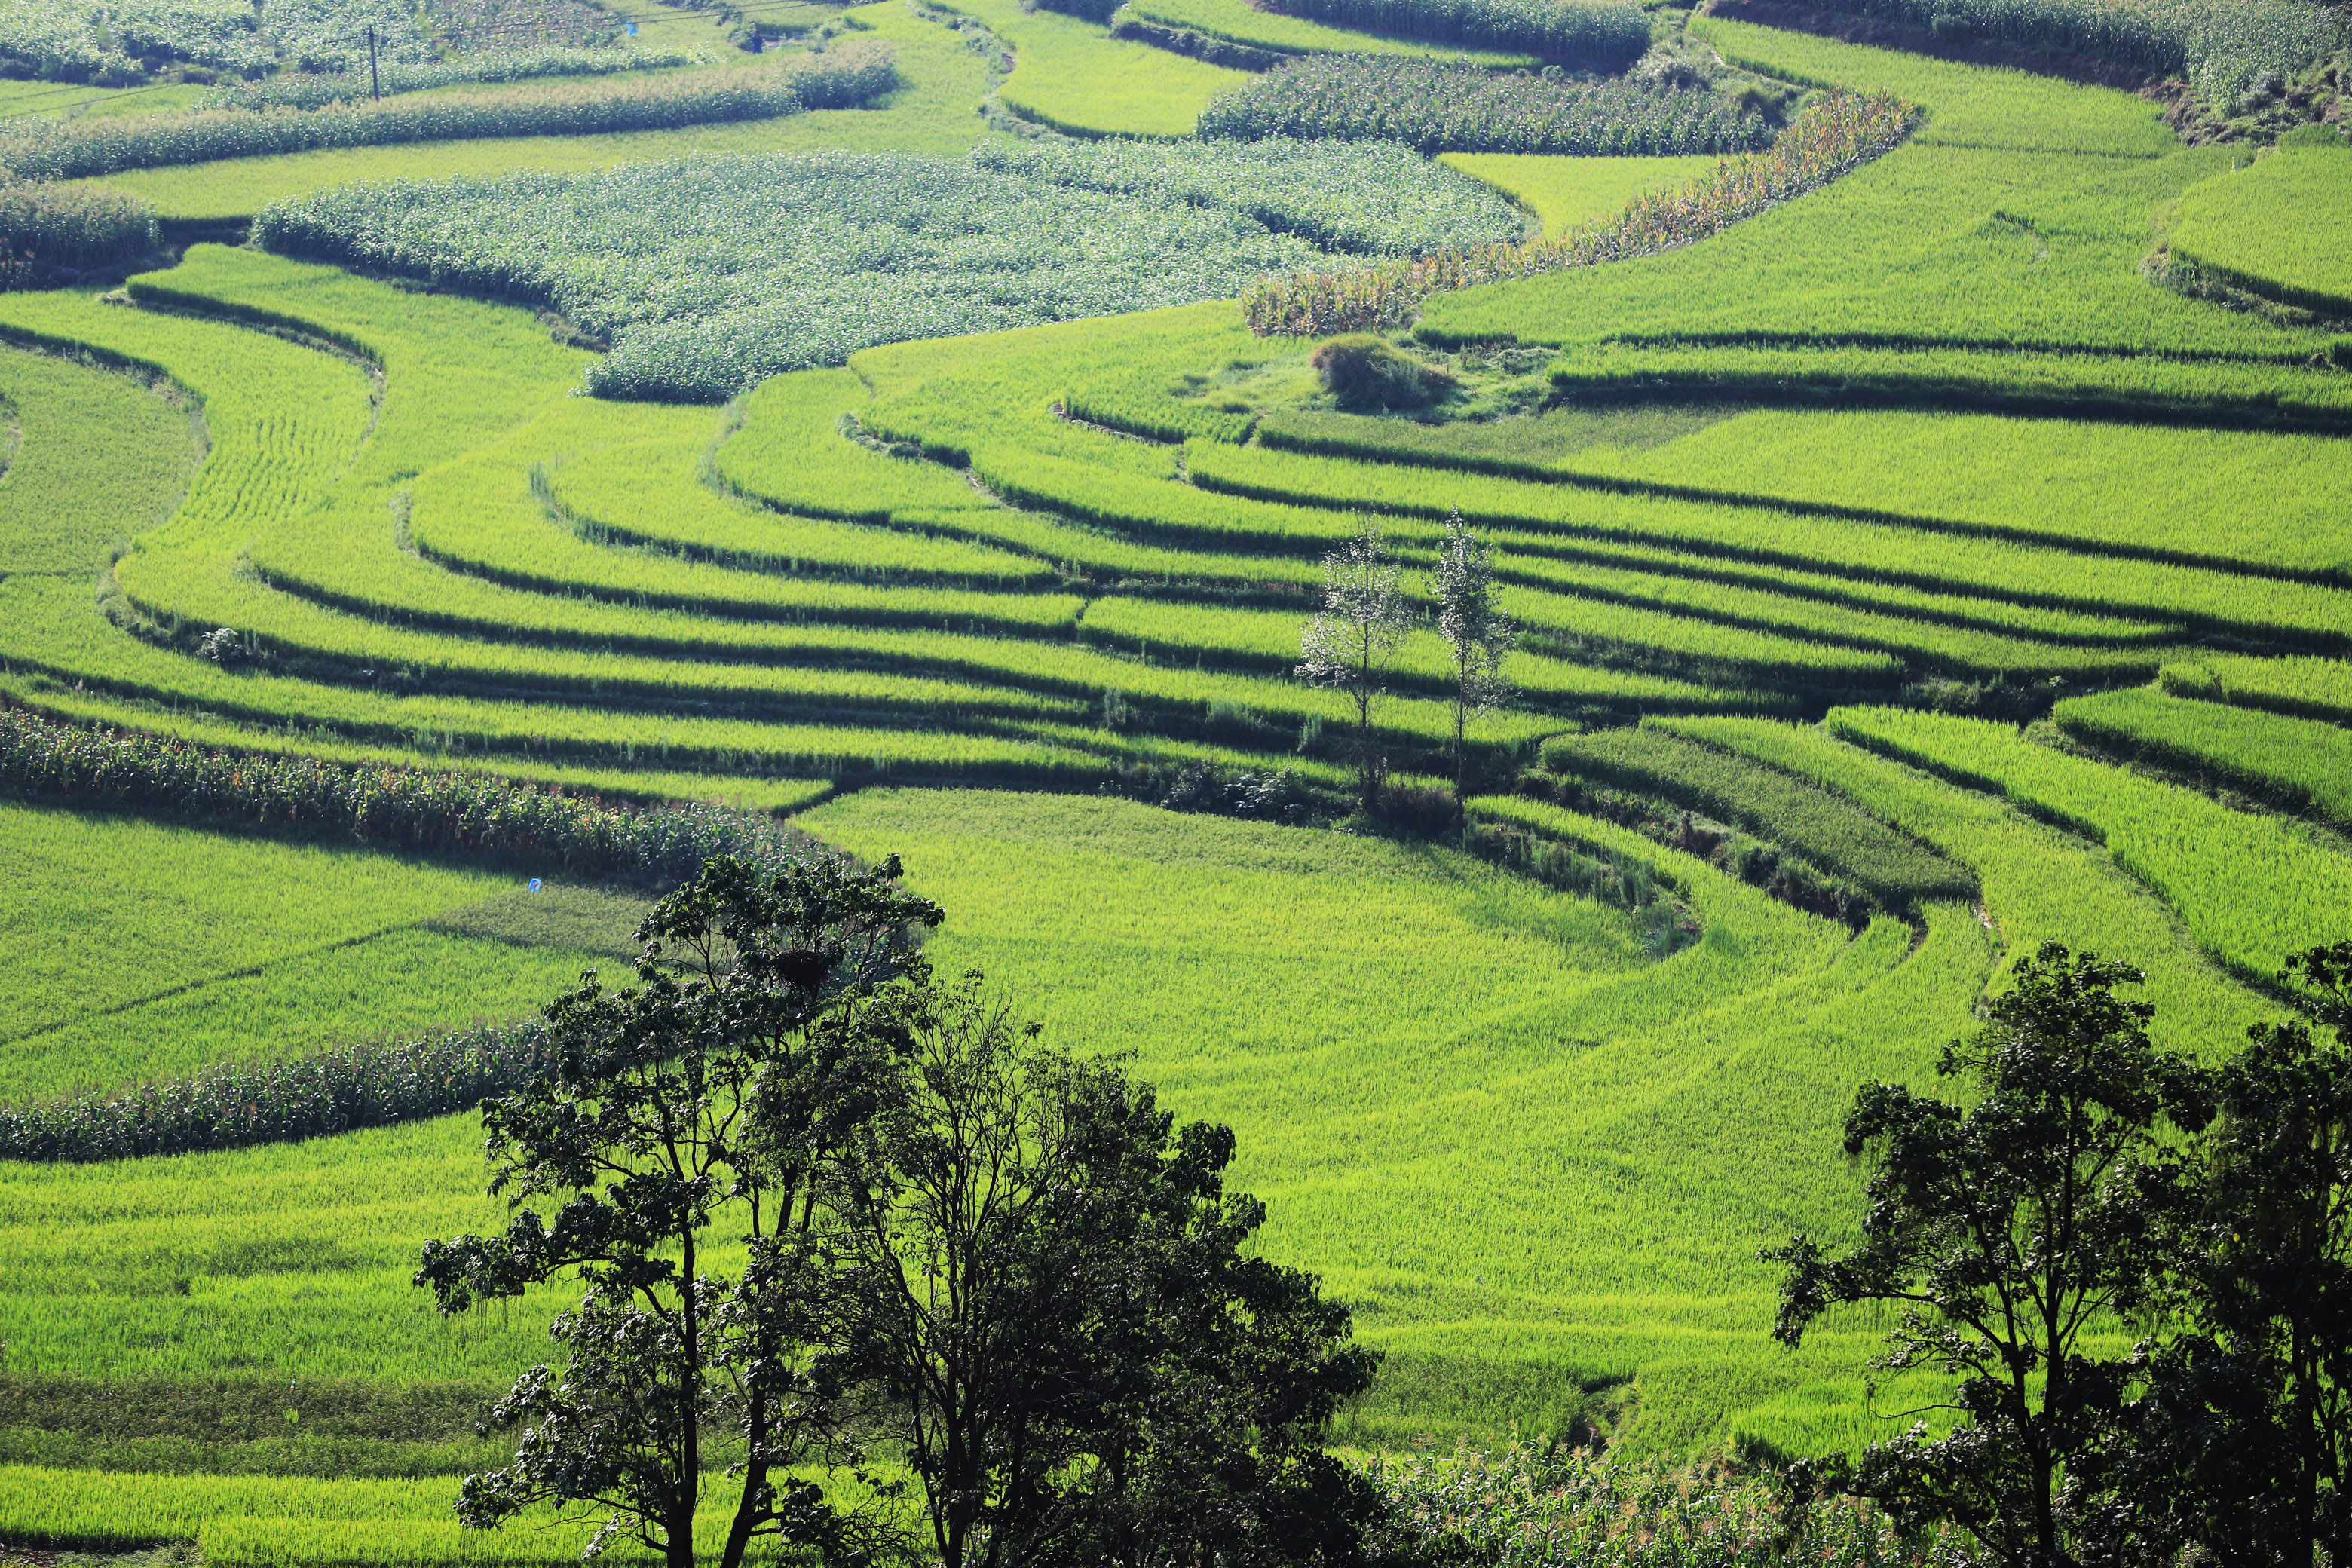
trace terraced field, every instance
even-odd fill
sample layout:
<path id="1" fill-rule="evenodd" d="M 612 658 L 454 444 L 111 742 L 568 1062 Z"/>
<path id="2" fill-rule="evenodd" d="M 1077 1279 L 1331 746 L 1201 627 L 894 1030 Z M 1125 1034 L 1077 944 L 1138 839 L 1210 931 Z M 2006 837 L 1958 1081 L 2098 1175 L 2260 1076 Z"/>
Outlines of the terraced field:
<path id="1" fill-rule="evenodd" d="M 1861 1185 L 1836 1146 L 1856 1082 L 1921 1081 L 2011 959 L 2051 938 L 2141 966 L 2161 1041 L 2217 1057 L 2269 1016 L 2285 956 L 2352 932 L 2352 350 L 2317 248 L 2281 237 L 2339 194 L 2337 146 L 2188 146 L 2136 95 L 1678 14 L 1657 25 L 1730 94 L 1885 89 L 1919 110 L 1898 146 L 1697 242 L 1430 296 L 1398 343 L 1453 389 L 1420 411 L 1367 409 L 1326 387 L 1309 339 L 1254 335 L 1234 300 L 873 346 L 718 403 L 585 395 L 604 341 L 518 299 L 198 239 L 110 279 L 0 292 L 0 700 L 58 723 L 189 741 L 199 751 L 551 784 L 639 804 L 700 802 L 768 814 L 906 877 L 950 911 L 932 956 L 982 970 L 1072 1047 L 1128 1052 L 1169 1106 L 1232 1124 L 1272 1255 L 1318 1271 L 1387 1365 L 1336 1432 L 1358 1449 L 1592 1427 L 1635 1452 L 1848 1449 L 1891 1428 L 1861 1392 L 1875 1327 L 1841 1323 L 1790 1354 L 1769 1342 L 1777 1275 L 1758 1248 L 1851 1228 Z M 119 1548 L 194 1539 L 218 1563 L 569 1562 L 576 1542 L 457 1532 L 450 1479 L 494 1460 L 471 1412 L 546 1348 L 547 1304 L 442 1322 L 409 1280 L 421 1238 L 494 1220 L 470 1113 L 289 1142 L 97 1164 L 0 1162 L 0 1542 Z M 1 917 L 0 1106 L 33 1104 L 527 1014 L 590 965 L 613 963 L 650 889 L 471 858 L 184 809 L 26 798 L 10 777 L 0 839 L 31 892 Z M 376 178 L 569 174 L 694 154 L 1060 149 L 1042 130 L 1185 142 L 1207 104 L 1253 79 L 1173 34 L 1273 52 L 1522 62 L 1208 0 L 1136 0 L 1126 28 L 990 0 L 947 8 L 880 3 L 813 17 L 892 46 L 902 87 L 875 107 L 619 135 L 483 139 L 139 170 L 113 182 L 215 242 L 266 203 Z M 1395 772 L 1388 819 L 1353 814 L 1355 703 L 1293 674 L 1325 563 L 1370 517 L 1384 533 L 1412 616 L 1371 725 Z M 1716 161 L 1447 153 L 1527 235 L 1582 230 L 1712 171 Z M 1454 666 L 1429 578 L 1455 513 L 1494 547 L 1511 694 L 1467 727 L 1465 817 L 1451 820 Z M 689 340 L 698 308 L 614 264 L 603 280 Z"/>

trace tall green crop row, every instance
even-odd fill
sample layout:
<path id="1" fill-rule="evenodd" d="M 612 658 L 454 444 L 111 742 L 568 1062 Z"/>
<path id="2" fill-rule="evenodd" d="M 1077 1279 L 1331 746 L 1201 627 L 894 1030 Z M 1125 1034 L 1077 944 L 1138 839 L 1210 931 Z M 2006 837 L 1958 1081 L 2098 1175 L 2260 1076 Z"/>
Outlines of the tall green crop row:
<path id="1" fill-rule="evenodd" d="M 706 50 L 544 47 L 501 48 L 493 53 L 474 53 L 426 63 L 379 62 L 373 82 L 357 71 L 289 71 L 257 80 L 222 84 L 205 95 L 196 107 L 210 109 L 316 108 L 384 92 L 397 94 L 471 83 L 498 83 L 565 77 L 614 75 L 716 63 L 718 57 Z"/>
<path id="2" fill-rule="evenodd" d="M 898 81 L 887 45 L 854 44 L 786 66 L 766 66 L 635 81 L 537 85 L 501 91 L 332 103 L 317 109 L 211 110 L 147 117 L 64 120 L 28 116 L 0 129 L 0 167 L 24 179 L 72 179 L 154 166 L 315 150 L 467 138 L 599 134 L 784 115 L 813 108 L 851 107 L 890 90 Z"/>
<path id="3" fill-rule="evenodd" d="M 2231 98 L 2263 73 L 2294 74 L 2343 45 L 2344 23 L 2324 6 L 2303 0 L 1833 0 L 1828 8 L 1932 29 L 1939 40 L 2020 45 L 2057 54 L 2088 54 L 2144 72 L 2149 77 L 2188 76 L 2207 92 Z"/>
<path id="4" fill-rule="evenodd" d="M 1759 117 L 1728 110 L 1714 93 L 1647 85 L 1621 79 L 1586 83 L 1503 74 L 1465 63 L 1375 55 L 1313 56 L 1277 68 L 1202 112 L 1199 135 L 1244 140 L 1269 137 L 1402 142 L 1428 154 L 1445 150 L 1550 154 L 1654 156 L 1754 151 L 1766 144 L 1771 132 Z"/>
<path id="5" fill-rule="evenodd" d="M 1314 336 L 1407 326 L 1425 299 L 1438 293 L 1649 255 L 1696 240 L 1833 180 L 1892 149 L 1908 133 L 1916 115 L 1910 104 L 1891 95 L 1835 92 L 1805 110 L 1766 152 L 1730 161 L 1683 189 L 1637 197 L 1615 218 L 1521 245 L 1455 249 L 1405 264 L 1318 271 L 1259 282 L 1244 298 L 1244 309 L 1253 330 L 1263 335 Z"/>
<path id="6" fill-rule="evenodd" d="M 202 708 L 111 697 L 83 683 L 66 684 L 47 676 L 0 676 L 0 698 L 38 715 L 64 722 L 100 726 L 246 755 L 316 761 L 364 768 L 388 767 L 520 783 L 588 794 L 614 801 L 649 805 L 697 803 L 736 810 L 785 814 L 822 799 L 833 790 L 831 779 L 747 776 L 719 772 L 666 771 L 652 767 L 577 765 L 525 754 L 457 753 L 444 749 L 442 733 L 420 730 L 404 738 L 413 744 L 369 744 L 338 738 L 328 729 L 300 721 L 242 723 L 208 714 Z"/>
<path id="7" fill-rule="evenodd" d="M 1347 27 L 1478 47 L 1519 50 L 1549 59 L 1593 70 L 1614 71 L 1630 64 L 1650 46 L 1649 19 L 1636 5 L 1618 0 L 1280 0 L 1279 11 Z"/>
<path id="8" fill-rule="evenodd" d="M 12 178 L 0 171 L 0 289 L 43 281 L 58 268 L 90 269 L 130 259 L 154 248 L 160 239 L 156 217 L 148 204 L 132 195 L 95 184 L 58 184 Z"/>

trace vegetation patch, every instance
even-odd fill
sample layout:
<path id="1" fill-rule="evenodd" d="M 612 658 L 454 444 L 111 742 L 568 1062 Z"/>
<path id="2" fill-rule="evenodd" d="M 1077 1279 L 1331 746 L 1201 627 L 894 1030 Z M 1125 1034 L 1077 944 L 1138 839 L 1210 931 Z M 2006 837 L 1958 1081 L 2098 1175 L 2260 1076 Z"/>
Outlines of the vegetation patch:
<path id="1" fill-rule="evenodd" d="M 1647 49 L 1652 37 L 1648 16 L 1636 5 L 1607 0 L 1284 0 L 1274 9 L 1339 26 L 1480 48 L 1520 51 L 1549 60 L 1595 70 L 1618 70 L 1631 64 Z"/>
<path id="2" fill-rule="evenodd" d="M 1850 880 L 1894 910 L 1912 910 L 1923 900 L 1969 898 L 1977 890 L 1970 875 L 1843 798 L 1745 758 L 1675 735 L 1675 720 L 1549 742 L 1541 753 L 1547 770 L 1670 800 L 1792 850 L 1823 872 Z"/>
<path id="3" fill-rule="evenodd" d="M 2186 76 L 2209 95 L 2229 101 L 2263 75 L 2294 71 L 2343 45 L 2343 24 L 2326 6 L 2302 0 L 1816 0 L 1824 8 L 1930 29 L 1939 41 L 2009 44 L 2111 60 L 2154 77 Z"/>
<path id="4" fill-rule="evenodd" d="M 808 109 L 854 107 L 891 89 L 898 81 L 887 44 L 854 44 L 783 66 L 690 73 L 635 82 L 532 85 L 501 91 L 332 102 L 316 109 L 215 110 L 151 117 L 64 121 L 29 116 L 0 131 L 0 166 L 24 178 L 62 179 L 219 159 L 417 142 L 545 135 L 585 135 L 788 115 Z"/>
<path id="5" fill-rule="evenodd" d="M 1553 238 L 1517 245 L 1454 249 L 1409 262 L 1315 272 L 1258 282 L 1243 300 L 1253 331 L 1307 337 L 1409 325 L 1432 294 L 1650 254 L 1704 237 L 1828 182 L 1894 147 L 1908 132 L 1916 114 L 1908 104 L 1892 95 L 1834 93 L 1809 108 L 1763 153 L 1724 163 L 1715 173 L 1681 190 L 1635 198 L 1620 216 Z"/>
<path id="6" fill-rule="evenodd" d="M 616 344 L 590 377 L 605 395 L 717 400 L 775 372 L 837 363 L 869 344 L 983 331 L 1228 296 L 1251 276 L 1344 248 L 1410 253 L 1452 235 L 1498 238 L 1517 233 L 1518 215 L 1485 188 L 1396 148 L 1379 157 L 1335 143 L 983 149 L 964 162 L 850 154 L 797 159 L 723 159 L 599 174 L 345 188 L 268 208 L 256 219 L 257 238 L 280 251 L 384 268 L 549 304 Z M 643 254 L 647 231 L 663 236 L 658 266 Z M 633 258 L 626 270 L 590 264 L 620 254 Z"/>
<path id="7" fill-rule="evenodd" d="M 1338 55 L 1288 62 L 1202 111 L 1199 132 L 1202 137 L 1323 139 L 1404 142 L 1425 153 L 1454 151 L 1589 156 L 1723 153 L 1760 149 L 1771 141 L 1771 128 L 1762 116 L 1727 106 L 1713 92 L 1626 78 L 1579 80 L 1491 70 L 1470 64 L 1373 55 Z"/>

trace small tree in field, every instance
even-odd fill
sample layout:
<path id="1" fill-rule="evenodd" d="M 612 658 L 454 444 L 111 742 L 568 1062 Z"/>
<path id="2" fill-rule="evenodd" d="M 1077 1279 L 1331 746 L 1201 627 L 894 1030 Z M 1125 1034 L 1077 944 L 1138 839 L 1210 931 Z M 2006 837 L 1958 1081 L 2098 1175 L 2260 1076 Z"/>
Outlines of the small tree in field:
<path id="1" fill-rule="evenodd" d="M 1360 809 L 1373 807 L 1384 774 L 1383 762 L 1372 738 L 1372 714 L 1386 692 L 1382 681 L 1412 625 L 1411 610 L 1401 591 L 1401 569 L 1389 556 L 1377 519 L 1362 518 L 1358 533 L 1340 550 L 1324 555 L 1323 607 L 1302 631 L 1302 658 L 1296 674 L 1307 682 L 1345 691 L 1356 706 L 1358 794 Z"/>
<path id="2" fill-rule="evenodd" d="M 518 1210 L 504 1235 L 426 1242 L 416 1278 L 449 1313 L 568 1275 L 585 1293 L 550 1330 L 569 1353 L 562 1371 L 534 1367 L 492 1411 L 495 1425 L 527 1428 L 510 1466 L 466 1479 L 457 1506 L 465 1523 L 488 1528 L 534 1505 L 593 1510 L 607 1516 L 596 1541 L 621 1534 L 662 1553 L 672 1568 L 694 1568 L 696 1507 L 726 1465 L 735 1504 L 718 1562 L 737 1568 L 753 1540 L 771 1536 L 831 1559 L 856 1531 L 792 1466 L 840 1454 L 842 1383 L 831 1348 L 836 1272 L 818 1218 L 822 1182 L 838 1154 L 894 1096 L 898 1064 L 893 1040 L 860 1027 L 856 1001 L 914 966 L 912 931 L 938 923 L 939 907 L 898 888 L 896 857 L 871 873 L 821 857 L 775 868 L 714 858 L 695 882 L 659 902 L 638 930 L 637 984 L 608 994 L 592 975 L 545 1010 L 561 1064 L 545 1080 L 484 1107 L 494 1192 Z M 704 1257 L 722 1240 L 749 1249 L 740 1278 L 706 1273 Z M 543 1195 L 556 1204 L 551 1222 L 523 1205 Z"/>
<path id="3" fill-rule="evenodd" d="M 1875 1367 L 1896 1372 L 1926 1367 L 1955 1381 L 1956 1427 L 1938 1439 L 1916 1426 L 1907 1436 L 1867 1447 L 1847 1483 L 1909 1529 L 1947 1522 L 1972 1534 L 1985 1560 L 2011 1568 L 2063 1568 L 2102 1543 L 2102 1501 L 2075 1484 L 2110 1446 L 2135 1371 L 2130 1359 L 2089 1353 L 2084 1334 L 2144 1294 L 2148 1278 L 2166 1265 L 2160 1237 L 2172 1184 L 2159 1124 L 2196 1131 L 2210 1118 L 2206 1077 L 2187 1059 L 2155 1049 L 2145 1030 L 2153 1009 L 2114 994 L 2143 977 L 2129 966 L 2072 954 L 2053 942 L 2017 965 L 2014 989 L 1987 1005 L 1983 1029 L 1946 1047 L 1937 1071 L 1973 1079 L 1971 1103 L 1956 1104 L 1889 1084 L 1864 1085 L 1846 1122 L 1845 1149 L 1872 1165 L 1861 1244 L 1835 1258 L 1805 1235 L 1764 1256 L 1788 1266 L 1776 1337 L 1794 1349 L 1813 1321 L 1836 1306 L 1864 1302 L 1897 1303 L 1903 1311 Z"/>
<path id="4" fill-rule="evenodd" d="M 1457 508 L 1449 518 L 1430 585 L 1438 608 L 1438 632 L 1451 651 L 1454 671 L 1454 748 L 1456 811 L 1466 816 L 1466 726 L 1506 699 L 1513 689 L 1502 673 L 1502 664 L 1517 642 L 1512 622 L 1498 607 L 1491 548 L 1467 526 Z"/>

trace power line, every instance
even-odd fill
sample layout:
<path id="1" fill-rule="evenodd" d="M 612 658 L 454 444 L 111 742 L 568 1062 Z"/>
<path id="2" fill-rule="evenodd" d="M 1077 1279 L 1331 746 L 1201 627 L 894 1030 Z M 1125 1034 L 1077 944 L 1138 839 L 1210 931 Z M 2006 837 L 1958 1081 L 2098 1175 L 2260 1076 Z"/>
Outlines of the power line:
<path id="1" fill-rule="evenodd" d="M 112 102 L 122 99 L 187 84 L 173 83 L 157 83 L 144 87 L 108 91 L 105 99 L 92 100 Z M 0 115 L 0 121 L 52 113 L 53 110 L 48 107 L 30 110 L 22 110 Z"/>

